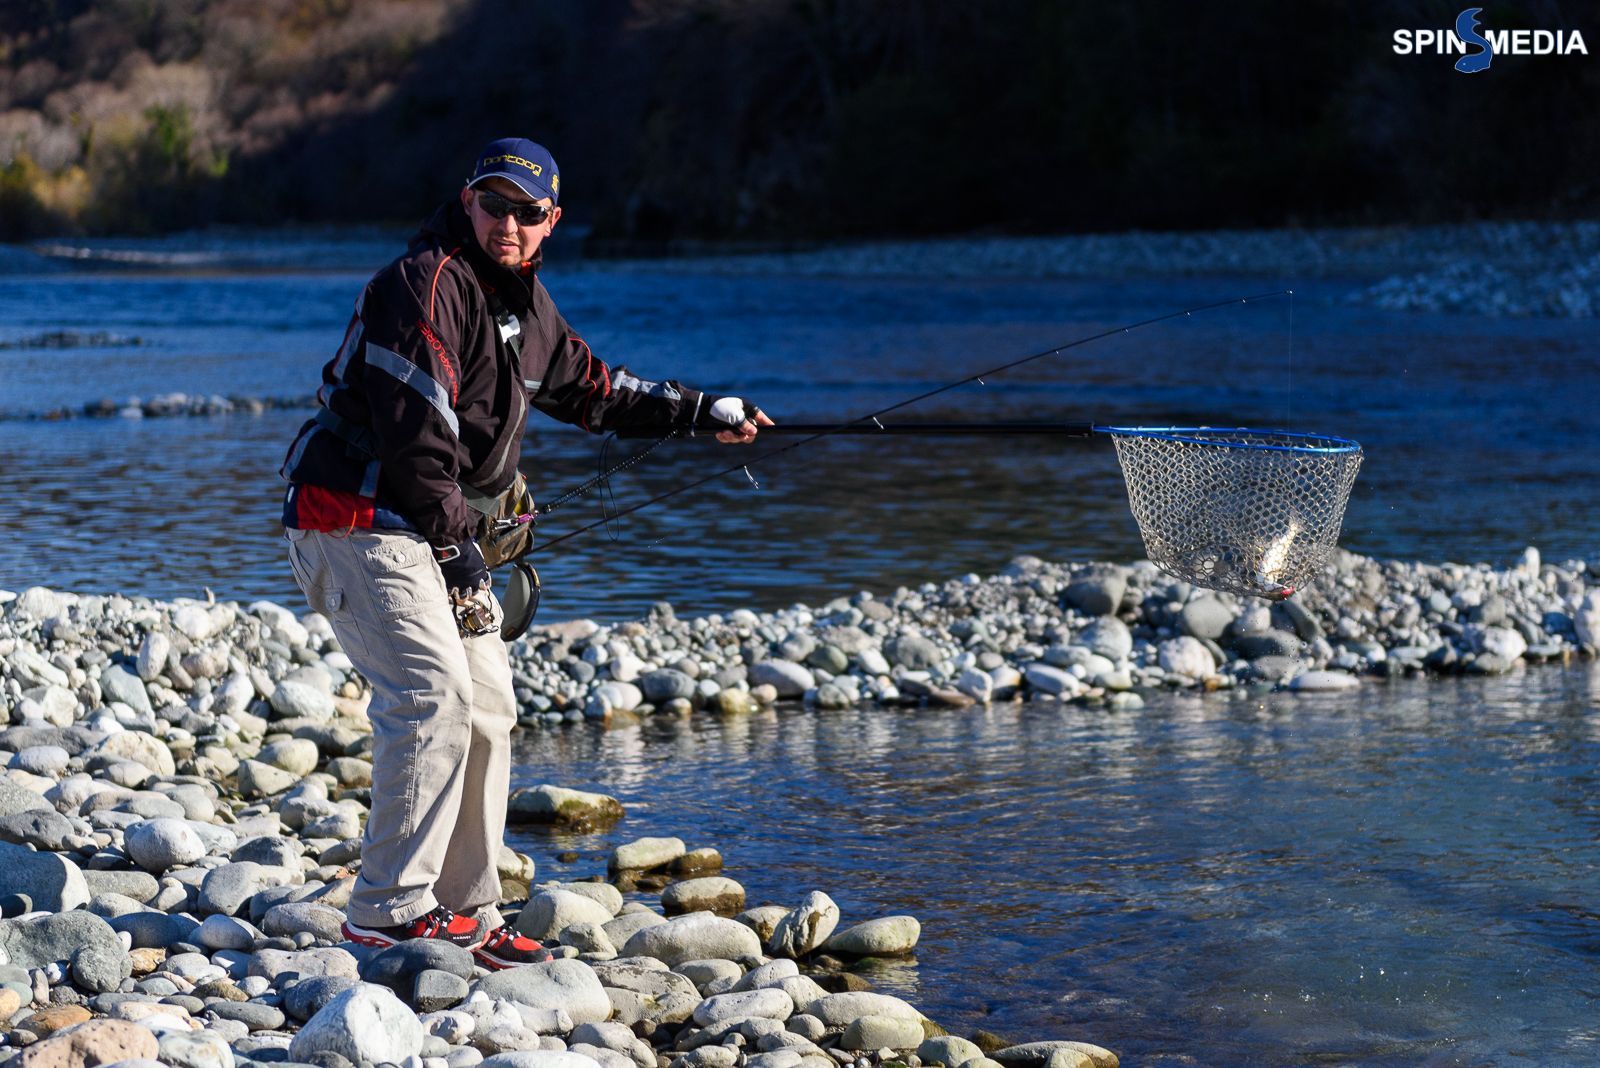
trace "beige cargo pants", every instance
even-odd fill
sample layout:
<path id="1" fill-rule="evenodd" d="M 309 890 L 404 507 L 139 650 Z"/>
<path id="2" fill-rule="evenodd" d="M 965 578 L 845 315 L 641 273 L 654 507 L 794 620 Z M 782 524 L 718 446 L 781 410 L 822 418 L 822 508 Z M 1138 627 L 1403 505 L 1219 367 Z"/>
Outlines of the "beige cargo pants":
<path id="1" fill-rule="evenodd" d="M 288 529 L 290 566 L 311 607 L 328 618 L 343 650 L 373 688 L 369 712 L 373 728 L 371 808 L 363 842 L 361 871 L 348 907 L 350 920 L 365 927 L 404 924 L 440 905 L 484 921 L 487 929 L 500 925 L 497 859 L 503 836 L 509 780 L 510 733 L 517 717 L 507 648 L 496 632 L 466 640 L 459 635 L 441 574 L 428 544 L 419 535 L 397 530 L 357 530 L 341 535 Z"/>

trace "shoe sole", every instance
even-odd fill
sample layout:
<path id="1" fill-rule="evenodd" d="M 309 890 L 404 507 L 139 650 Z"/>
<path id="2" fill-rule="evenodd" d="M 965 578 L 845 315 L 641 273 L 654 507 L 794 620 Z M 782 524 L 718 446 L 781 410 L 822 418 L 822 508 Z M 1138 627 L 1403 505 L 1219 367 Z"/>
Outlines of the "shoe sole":
<path id="1" fill-rule="evenodd" d="M 476 961 L 488 969 L 498 971 L 538 963 L 542 963 L 552 958 L 547 954 L 543 960 L 511 961 L 496 957 L 487 951 L 479 950 L 473 950 L 473 956 Z M 546 953 L 542 946 L 539 953 Z"/>
<path id="2" fill-rule="evenodd" d="M 352 925 L 346 921 L 341 927 L 341 932 L 347 940 L 356 944 L 372 948 L 388 948 L 399 944 L 402 940 L 371 930 Z M 482 944 L 481 940 L 473 945 L 461 947 L 478 956 L 478 947 Z M 446 939 L 436 939 L 454 945 L 462 945 Z"/>
<path id="3" fill-rule="evenodd" d="M 341 932 L 347 940 L 359 945 L 375 948 L 387 948 L 398 944 L 398 940 L 380 933 L 352 925 L 347 922 L 341 926 Z"/>

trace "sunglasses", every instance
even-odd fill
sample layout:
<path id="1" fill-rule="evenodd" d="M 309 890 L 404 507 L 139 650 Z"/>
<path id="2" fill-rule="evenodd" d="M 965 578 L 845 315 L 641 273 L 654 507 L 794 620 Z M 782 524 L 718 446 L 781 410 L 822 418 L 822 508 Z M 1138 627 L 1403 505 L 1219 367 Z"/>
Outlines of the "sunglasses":
<path id="1" fill-rule="evenodd" d="M 498 194 L 485 190 L 480 190 L 477 194 L 477 205 L 490 217 L 497 220 L 504 219 L 508 214 L 513 216 L 518 224 L 524 226 L 534 226 L 544 223 L 553 213 L 554 208 L 536 204 L 525 204 L 514 202 Z"/>

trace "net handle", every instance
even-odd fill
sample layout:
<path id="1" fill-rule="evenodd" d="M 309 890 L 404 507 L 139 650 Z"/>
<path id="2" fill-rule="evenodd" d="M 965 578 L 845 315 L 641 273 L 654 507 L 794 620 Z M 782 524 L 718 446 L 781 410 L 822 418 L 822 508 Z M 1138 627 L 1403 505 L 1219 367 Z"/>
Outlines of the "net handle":
<path id="1" fill-rule="evenodd" d="M 874 419 L 843 425 L 835 423 L 781 423 L 760 428 L 759 435 L 812 435 L 826 432 L 830 434 L 873 436 L 1014 436 L 1039 435 L 1086 439 L 1104 429 L 1088 423 L 1064 422 L 945 422 L 881 423 Z"/>

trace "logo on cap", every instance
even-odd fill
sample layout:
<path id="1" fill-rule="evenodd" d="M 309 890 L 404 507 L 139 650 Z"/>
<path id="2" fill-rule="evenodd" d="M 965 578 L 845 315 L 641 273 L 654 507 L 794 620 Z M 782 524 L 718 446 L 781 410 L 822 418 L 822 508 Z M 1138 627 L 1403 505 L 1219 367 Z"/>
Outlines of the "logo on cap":
<path id="1" fill-rule="evenodd" d="M 543 170 L 541 165 L 525 158 L 514 155 L 507 154 L 483 158 L 480 166 L 480 170 L 487 170 L 498 163 L 507 162 L 519 165 L 529 170 L 536 176 L 542 176 Z"/>

